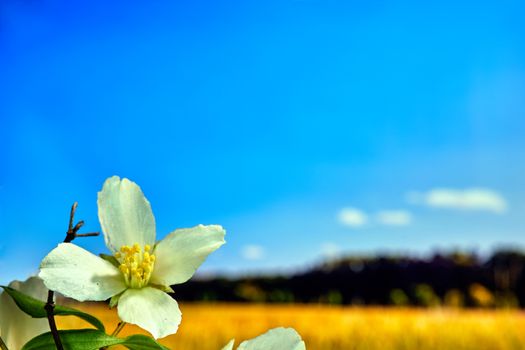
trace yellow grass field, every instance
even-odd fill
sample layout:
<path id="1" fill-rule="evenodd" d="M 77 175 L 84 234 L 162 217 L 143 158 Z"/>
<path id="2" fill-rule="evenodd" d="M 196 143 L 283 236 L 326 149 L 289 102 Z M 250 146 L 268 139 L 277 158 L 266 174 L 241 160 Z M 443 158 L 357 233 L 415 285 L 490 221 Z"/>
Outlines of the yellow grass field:
<path id="1" fill-rule="evenodd" d="M 183 320 L 177 334 L 161 340 L 163 344 L 174 350 L 219 350 L 233 337 L 239 341 L 253 337 L 272 327 L 289 326 L 296 328 L 302 336 L 309 350 L 324 350 L 357 349 L 361 350 L 410 349 L 449 349 L 454 350 L 471 349 L 475 350 L 525 349 L 525 313 L 518 311 L 492 310 L 412 309 L 337 307 L 313 305 L 256 305 L 234 304 L 199 304 L 185 303 L 180 305 L 183 315 Z M 110 310 L 104 304 L 83 304 L 74 306 L 89 312 L 100 318 L 111 332 L 117 324 L 116 310 Z M 65 328 L 78 328 L 86 326 L 84 322 L 73 317 L 58 317 L 59 326 Z M 136 327 L 127 325 L 120 334 L 127 335 L 142 332 Z"/>

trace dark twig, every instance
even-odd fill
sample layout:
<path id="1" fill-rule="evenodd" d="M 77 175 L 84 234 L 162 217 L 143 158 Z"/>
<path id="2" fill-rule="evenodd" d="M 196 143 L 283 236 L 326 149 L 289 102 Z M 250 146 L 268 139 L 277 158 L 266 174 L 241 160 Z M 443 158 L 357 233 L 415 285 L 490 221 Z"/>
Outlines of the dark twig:
<path id="1" fill-rule="evenodd" d="M 7 346 L 4 342 L 0 336 L 0 349 L 3 350 L 8 350 Z"/>
<path id="2" fill-rule="evenodd" d="M 48 322 L 50 327 L 55 344 L 58 350 L 63 350 L 63 346 L 60 339 L 57 328 L 54 316 L 54 306 L 55 308 L 54 301 L 54 293 L 51 289 L 48 292 L 47 304 L 46 302 L 44 309 L 45 308 L 47 315 Z"/>
<path id="3" fill-rule="evenodd" d="M 54 291 L 50 290 L 48 292 L 47 304 L 46 302 L 45 308 L 47 315 L 49 326 L 52 333 L 53 337 L 57 350 L 64 350 L 64 349 L 59 336 L 58 331 L 54 317 Z M 75 225 L 73 225 L 74 221 L 74 217 L 78 204 L 76 201 L 72 206 L 70 213 L 69 223 L 65 238 L 63 242 L 65 243 L 69 243 L 78 237 L 98 236 L 99 232 L 95 232 L 83 234 L 77 234 L 78 230 L 84 225 L 84 221 L 80 221 Z"/>
<path id="4" fill-rule="evenodd" d="M 78 234 L 77 233 L 75 237 L 85 237 L 98 236 L 99 234 L 98 232 L 94 232 L 92 233 Z"/>

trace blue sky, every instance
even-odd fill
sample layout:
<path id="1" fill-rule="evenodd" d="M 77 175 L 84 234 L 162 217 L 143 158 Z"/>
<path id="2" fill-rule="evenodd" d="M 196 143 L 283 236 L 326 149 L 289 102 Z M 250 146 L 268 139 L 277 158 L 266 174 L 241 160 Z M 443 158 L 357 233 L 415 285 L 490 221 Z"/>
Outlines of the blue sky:
<path id="1" fill-rule="evenodd" d="M 344 1 L 182 2 L 163 1 L 138 3 L 94 1 L 83 4 L 60 1 L 23 2 L 7 0 L 0 5 L 0 233 L 0 283 L 32 273 L 42 257 L 63 238 L 70 204 L 79 200 L 78 217 L 86 221 L 86 231 L 99 230 L 95 195 L 106 178 L 115 174 L 137 181 L 151 202 L 157 222 L 159 239 L 175 228 L 219 222 L 228 230 L 226 245 L 209 258 L 202 271 L 229 272 L 299 268 L 341 252 L 361 253 L 400 252 L 424 254 L 441 249 L 490 250 L 502 245 L 525 247 L 525 114 L 525 30 L 522 1 L 484 2 L 348 2 Z M 79 244 L 95 252 L 105 251 L 102 238 L 78 240 Z"/>

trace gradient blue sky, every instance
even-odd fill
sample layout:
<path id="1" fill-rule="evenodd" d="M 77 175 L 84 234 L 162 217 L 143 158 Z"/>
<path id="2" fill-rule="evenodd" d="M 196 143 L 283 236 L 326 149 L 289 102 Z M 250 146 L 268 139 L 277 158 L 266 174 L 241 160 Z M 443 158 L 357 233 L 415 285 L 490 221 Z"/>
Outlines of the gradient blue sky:
<path id="1" fill-rule="evenodd" d="M 0 5 L 0 283 L 34 272 L 41 258 L 64 237 L 70 203 L 79 201 L 78 217 L 86 221 L 85 231 L 99 230 L 95 197 L 105 178 L 115 174 L 137 181 L 152 204 L 160 238 L 176 228 L 217 222 L 227 228 L 227 244 L 207 260 L 203 271 L 228 272 L 297 268 L 319 261 L 323 254 L 397 252 L 424 254 L 437 249 L 476 249 L 484 252 L 501 245 L 525 246 L 525 42 L 524 5 L 522 1 L 428 2 L 304 1 L 152 2 L 94 1 L 81 4 L 68 1 L 4 1 Z M 440 188 L 456 194 L 442 206 L 424 198 Z M 482 188 L 481 205 L 463 202 L 465 189 Z M 96 252 L 105 251 L 102 237 L 77 241 L 81 245 Z M 380 218 L 384 210 L 397 212 L 398 226 Z M 367 220 L 340 221 L 343 208 Z M 409 193 L 418 191 L 416 204 Z M 494 199 L 504 207 L 493 209 Z"/>

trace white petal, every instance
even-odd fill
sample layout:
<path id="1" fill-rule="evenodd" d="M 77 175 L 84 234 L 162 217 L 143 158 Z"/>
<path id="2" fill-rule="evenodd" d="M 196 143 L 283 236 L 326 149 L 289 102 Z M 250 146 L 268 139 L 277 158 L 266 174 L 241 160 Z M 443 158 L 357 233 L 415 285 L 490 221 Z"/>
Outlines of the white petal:
<path id="1" fill-rule="evenodd" d="M 223 347 L 222 350 L 232 350 L 233 348 L 234 343 L 234 339 L 231 339 L 233 340 L 229 340 L 231 341 Z"/>
<path id="2" fill-rule="evenodd" d="M 0 295 L 0 334 L 9 349 L 21 349 L 25 343 L 34 337 L 49 330 L 47 319 L 43 318 L 38 319 L 32 318 L 21 311 L 7 293 L 3 292 Z M 47 300 L 47 289 L 40 278 L 36 277 L 31 277 L 24 282 L 15 281 L 9 284 L 10 287 L 42 301 Z"/>
<path id="3" fill-rule="evenodd" d="M 305 344 L 301 339 L 300 335 L 292 328 L 283 328 L 281 327 L 272 329 L 265 333 L 251 340 L 245 341 L 240 344 L 237 350 L 306 350 Z"/>
<path id="4" fill-rule="evenodd" d="M 171 233 L 158 243 L 153 252 L 156 257 L 155 263 L 151 279 L 151 283 L 168 286 L 174 284 L 179 284 L 185 282 L 193 275 L 197 268 L 201 265 L 208 255 L 225 243 L 224 237 L 225 231 L 220 225 L 199 225 L 195 227 L 186 229 L 178 229 Z"/>
<path id="5" fill-rule="evenodd" d="M 164 337 L 168 335 L 176 333 L 181 320 L 181 314 L 177 302 L 166 293 L 151 287 L 147 287 L 140 289 L 128 289 L 120 298 L 118 304 L 118 314 L 121 320 L 130 323 L 135 324 L 151 333 L 155 339 Z"/>
<path id="6" fill-rule="evenodd" d="M 102 189 L 98 194 L 98 213 L 100 222 L 108 248 L 115 252 L 125 245 L 131 246 L 137 242 L 142 248 L 147 244 L 151 246 L 155 245 L 155 221 L 150 204 L 143 194 L 139 186 L 135 183 L 125 178 L 121 180 L 118 176 L 113 176 L 105 181 Z"/>
<path id="7" fill-rule="evenodd" d="M 39 276 L 48 288 L 79 301 L 92 300 L 98 301 L 107 299 L 123 291 L 126 287 L 122 273 L 114 266 L 105 260 L 91 253 L 86 250 L 71 243 L 61 243 L 44 258 L 41 264 Z"/>

